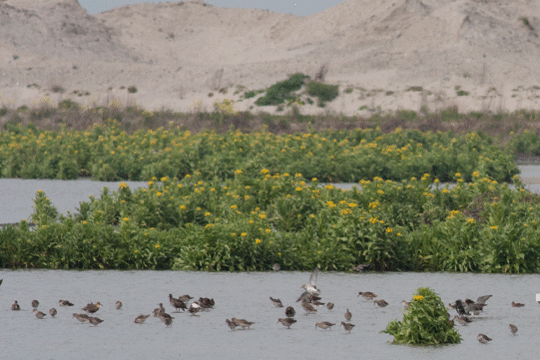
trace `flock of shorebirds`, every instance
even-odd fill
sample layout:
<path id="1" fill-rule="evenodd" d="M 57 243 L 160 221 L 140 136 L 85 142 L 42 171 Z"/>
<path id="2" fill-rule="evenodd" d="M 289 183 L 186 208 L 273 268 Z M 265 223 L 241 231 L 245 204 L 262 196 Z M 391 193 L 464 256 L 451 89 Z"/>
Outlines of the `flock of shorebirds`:
<path id="1" fill-rule="evenodd" d="M 187 305 L 193 297 L 186 295 L 175 298 L 169 293 L 169 300 L 171 305 L 178 310 L 188 311 L 192 315 L 196 316 L 199 311 L 208 309 L 213 307 L 215 303 L 213 299 L 204 297 L 200 297 L 198 300 L 194 301 L 188 306 Z M 91 302 L 82 309 L 85 313 L 73 313 L 73 317 L 77 320 L 83 323 L 88 323 L 96 326 L 105 321 L 93 315 L 98 311 L 102 305 L 99 301 L 95 303 Z M 170 314 L 166 313 L 163 303 L 159 303 L 159 307 L 153 310 L 153 314 L 166 324 L 167 326 L 171 325 L 174 318 Z M 35 316 L 39 319 L 43 319 L 48 315 L 38 309 L 40 304 L 38 300 L 32 300 L 31 305 Z M 141 314 L 134 319 L 134 323 L 141 324 L 151 315 Z M 59 300 L 59 306 L 64 307 L 70 307 L 75 305 L 68 300 Z M 11 311 L 20 311 L 21 307 L 16 299 L 11 307 Z M 50 317 L 54 317 L 59 313 L 54 307 L 49 310 Z M 121 309 L 124 304 L 120 301 L 116 301 L 115 306 L 117 310 Z M 0 286 L 4 280 L 0 279 Z"/>
<path id="2" fill-rule="evenodd" d="M 448 309 L 455 309 L 458 314 L 453 317 L 447 312 L 448 321 L 454 326 L 455 322 L 465 326 L 472 322 L 471 315 L 479 316 L 486 305 L 486 301 L 493 295 L 479 296 L 476 301 L 467 298 L 463 302 L 460 298 L 452 304 L 448 304 Z M 321 302 L 320 291 L 317 287 L 319 269 L 317 266 L 310 276 L 309 283 L 301 286 L 304 291 L 297 300 L 307 315 L 317 313 L 318 307 L 325 306 L 329 310 L 334 309 L 334 304 L 330 302 L 325 303 Z M 186 295 L 175 298 L 169 293 L 169 304 L 178 311 L 187 311 L 195 317 L 199 311 L 203 311 L 213 308 L 215 304 L 214 299 L 203 297 L 189 304 L 193 297 Z M 83 323 L 89 323 L 97 327 L 103 320 L 91 315 L 95 314 L 103 304 L 99 302 L 95 303 L 91 302 L 82 309 L 85 313 L 73 313 L 73 317 Z M 292 305 L 285 308 L 285 318 L 279 318 L 277 322 L 290 329 L 293 324 L 297 322 L 295 318 L 296 312 Z M 249 330 L 255 322 L 234 318 L 226 319 L 226 323 L 233 332 L 238 327 Z M 153 310 L 154 317 L 157 317 L 169 327 L 174 318 L 166 312 L 163 303 L 159 303 L 159 307 Z M 378 299 L 376 294 L 370 291 L 358 292 L 358 295 L 382 308 L 390 304 L 382 299 Z M 346 322 L 342 320 L 340 325 L 350 334 L 355 325 L 351 323 L 352 314 L 348 308 L 344 315 Z M 46 314 L 38 310 L 39 300 L 32 300 L 31 304 L 36 318 L 41 319 L 45 318 Z M 337 324 L 326 321 L 315 322 L 315 328 L 328 329 Z M 476 340 L 485 345 L 493 339 L 479 332 Z M 151 315 L 141 314 L 134 319 L 134 323 L 141 324 Z M 280 299 L 270 297 L 271 302 L 277 307 L 282 308 L 285 307 Z M 74 306 L 69 300 L 59 300 L 59 307 Z M 510 331 L 514 336 L 518 330 L 517 325 L 509 324 Z M 19 303 L 15 300 L 11 307 L 13 311 L 21 310 Z M 49 313 L 50 317 L 55 317 L 58 313 L 55 308 L 50 308 Z M 403 310 L 409 309 L 410 302 L 402 300 Z M 511 307 L 524 307 L 524 304 L 512 301 Z M 115 308 L 119 311 L 123 305 L 121 301 L 116 301 Z M 0 286 L 4 280 L 0 279 Z"/>

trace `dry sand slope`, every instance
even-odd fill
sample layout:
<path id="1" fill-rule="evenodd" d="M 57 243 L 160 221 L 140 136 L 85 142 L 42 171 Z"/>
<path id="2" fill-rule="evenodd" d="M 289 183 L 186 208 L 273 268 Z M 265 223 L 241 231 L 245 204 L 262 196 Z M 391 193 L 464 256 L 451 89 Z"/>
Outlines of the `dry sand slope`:
<path id="1" fill-rule="evenodd" d="M 317 14 L 302 17 L 259 10 L 219 8 L 197 1 L 126 6 L 90 17 L 76 0 L 0 0 L 0 106 L 17 106 L 45 101 L 39 97 L 47 94 L 53 103 L 68 97 L 80 103 L 104 105 L 115 99 L 122 104 L 137 104 L 143 107 L 191 111 L 196 101 L 201 100 L 201 107 L 210 110 L 214 101 L 223 98 L 239 99 L 240 94 L 233 94 L 239 85 L 253 91 L 268 86 L 295 72 L 303 72 L 313 77 L 323 63 L 329 66 L 325 82 L 340 85 L 340 96 L 323 110 L 313 106 L 303 106 L 303 113 L 331 112 L 367 115 L 374 112 L 404 109 L 418 110 L 424 105 L 434 111 L 456 105 L 460 111 L 480 110 L 507 111 L 518 109 L 540 109 L 540 4 L 537 0 L 349 0 Z M 235 109 L 248 110 L 253 103 L 253 99 L 235 103 Z M 136 85 L 138 92 L 132 95 L 120 86 Z M 66 92 L 53 93 L 52 86 L 61 86 Z M 227 94 L 217 93 L 218 88 L 228 88 Z M 422 91 L 407 91 L 412 86 L 421 87 Z M 457 90 L 464 90 L 469 95 L 457 96 Z M 355 89 L 351 93 L 343 93 L 348 86 Z"/>

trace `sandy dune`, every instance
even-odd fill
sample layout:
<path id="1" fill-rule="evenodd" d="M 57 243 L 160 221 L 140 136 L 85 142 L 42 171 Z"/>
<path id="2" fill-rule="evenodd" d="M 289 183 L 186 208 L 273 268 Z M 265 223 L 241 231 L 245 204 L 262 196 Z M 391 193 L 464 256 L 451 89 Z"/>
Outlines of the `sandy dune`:
<path id="1" fill-rule="evenodd" d="M 80 103 L 91 105 L 105 105 L 114 100 L 124 105 L 137 105 L 150 109 L 164 108 L 190 112 L 196 108 L 211 110 L 216 100 L 226 98 L 237 100 L 235 109 L 249 110 L 254 100 L 241 100 L 238 89 L 253 90 L 264 88 L 298 71 L 313 76 L 324 63 L 328 65 L 327 83 L 340 85 L 340 96 L 324 109 L 306 105 L 300 110 L 304 113 L 330 112 L 361 115 L 404 109 L 419 110 L 422 106 L 434 111 L 455 106 L 461 111 L 511 111 L 517 109 L 540 109 L 540 2 L 531 0 L 502 1 L 498 0 L 350 0 L 314 15 L 303 17 L 258 10 L 218 8 L 196 1 L 126 6 L 90 17 L 76 0 L 0 0 L 0 106 L 14 107 L 70 98 Z M 138 92 L 130 95 L 124 87 L 137 86 Z M 54 85 L 63 88 L 63 92 L 52 92 Z M 227 88 L 226 94 L 218 93 L 220 88 Z M 273 106 L 264 111 L 275 112 Z"/>

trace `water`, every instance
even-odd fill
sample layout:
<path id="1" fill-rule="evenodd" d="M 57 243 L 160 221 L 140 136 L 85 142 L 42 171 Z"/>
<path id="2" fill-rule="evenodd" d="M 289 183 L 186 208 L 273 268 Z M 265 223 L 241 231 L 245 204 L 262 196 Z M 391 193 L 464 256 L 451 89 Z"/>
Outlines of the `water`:
<path id="1" fill-rule="evenodd" d="M 157 271 L 102 271 L 0 270 L 4 282 L 0 287 L 1 359 L 143 359 L 198 359 L 207 358 L 230 359 L 289 359 L 357 357 L 376 359 L 521 358 L 534 358 L 539 332 L 536 322 L 540 309 L 534 295 L 540 291 L 540 275 L 509 275 L 422 273 L 345 274 L 341 273 L 320 273 L 319 282 L 324 300 L 337 304 L 331 312 L 322 307 L 316 315 L 307 315 L 295 301 L 301 292 L 300 286 L 308 281 L 310 274 L 298 272 L 260 273 L 218 273 Z M 417 287 L 428 286 L 437 291 L 445 303 L 468 297 L 474 299 L 481 295 L 493 294 L 483 314 L 468 326 L 456 325 L 463 339 L 462 344 L 439 347 L 414 347 L 391 345 L 392 336 L 380 333 L 391 320 L 402 317 L 401 300 L 410 300 Z M 87 201 L 89 195 L 100 196 L 104 185 L 115 191 L 120 183 L 112 182 L 0 179 L 0 223 L 16 222 L 30 217 L 36 191 L 42 189 L 61 213 L 74 212 L 80 201 Z M 177 297 L 183 294 L 215 298 L 216 308 L 197 317 L 174 312 L 168 301 L 169 292 Z M 72 317 L 72 312 L 80 312 L 85 303 L 98 301 L 104 305 L 96 315 L 105 321 L 97 327 L 80 323 Z M 170 328 L 152 316 L 142 325 L 132 323 L 136 316 L 150 313 L 161 301 L 175 318 Z M 297 311 L 297 322 L 289 331 L 276 320 L 284 316 L 284 309 L 275 308 L 269 300 L 269 296 L 281 298 L 285 306 L 292 305 Z M 540 193 L 540 166 L 521 166 L 522 178 L 530 191 Z M 230 331 L 224 320 L 232 317 L 242 318 L 256 322 L 251 331 Z M 391 304 L 382 310 L 357 295 L 358 291 L 373 291 Z M 57 318 L 36 319 L 29 305 L 34 298 L 40 301 L 40 310 L 47 313 L 52 306 L 58 309 Z M 339 325 L 347 308 L 353 313 L 352 323 L 357 325 L 349 336 Z M 314 327 L 316 321 L 329 321 L 337 323 L 332 330 L 325 331 Z M 480 332 L 494 338 L 489 345 L 479 344 L 475 336 Z M 58 307 L 60 298 L 75 302 L 75 307 Z M 512 336 L 508 328 L 509 322 L 519 327 L 518 336 Z M 14 299 L 20 301 L 22 312 L 10 311 Z M 511 301 L 526 303 L 525 308 L 511 308 Z M 131 188 L 146 186 L 146 182 L 127 182 Z M 113 305 L 118 299 L 124 303 L 122 310 L 116 310 Z"/>
<path id="2" fill-rule="evenodd" d="M 76 212 L 81 201 L 89 202 L 89 196 L 100 197 L 104 187 L 108 187 L 112 191 L 117 191 L 120 182 L 109 182 L 93 181 L 88 179 L 72 180 L 49 180 L 19 179 L 0 179 L 0 224 L 19 222 L 24 219 L 28 220 L 33 211 L 33 201 L 38 190 L 42 190 L 49 197 L 53 204 L 61 214 L 67 214 L 69 210 L 72 213 Z M 133 191 L 140 187 L 147 186 L 146 182 L 125 181 Z"/>
<path id="3" fill-rule="evenodd" d="M 310 273 L 301 272 L 255 273 L 220 273 L 157 271 L 106 271 L 0 270 L 4 282 L 0 287 L 1 359 L 132 359 L 136 358 L 169 359 L 290 359 L 354 357 L 379 359 L 520 358 L 535 358 L 539 332 L 537 323 L 540 307 L 535 300 L 535 292 L 540 292 L 539 275 L 505 275 L 426 273 L 367 273 L 361 274 L 319 273 L 319 285 L 323 300 L 336 303 L 333 311 L 321 306 L 317 314 L 307 315 L 295 301 L 302 291 L 300 286 L 308 281 Z M 462 344 L 439 347 L 413 347 L 389 344 L 393 337 L 381 332 L 392 319 L 402 319 L 401 299 L 410 300 L 416 289 L 423 286 L 434 288 L 446 304 L 460 298 L 476 298 L 481 295 L 492 294 L 484 313 L 467 326 L 455 325 L 463 338 Z M 215 298 L 215 308 L 196 317 L 185 313 L 174 313 L 168 301 L 169 292 L 176 297 L 185 294 Z M 90 301 L 103 303 L 102 307 L 95 315 L 105 321 L 96 327 L 79 322 L 71 316 Z M 137 315 L 150 313 L 161 302 L 175 319 L 169 328 L 152 316 L 142 325 L 132 323 Z M 276 321 L 284 316 L 284 308 L 275 308 L 269 296 L 280 298 L 286 306 L 295 306 L 297 322 L 288 330 Z M 250 330 L 230 331 L 224 320 L 231 317 L 244 318 L 255 323 Z M 33 298 L 40 301 L 39 309 L 47 313 L 52 306 L 59 310 L 56 318 L 37 319 L 30 310 Z M 357 296 L 358 291 L 373 291 L 391 304 L 385 308 L 375 307 L 372 302 Z M 339 326 L 347 307 L 353 313 L 352 323 L 357 325 L 350 335 Z M 330 330 L 314 329 L 317 321 L 330 321 L 337 324 Z M 489 345 L 479 344 L 475 336 L 481 332 L 494 339 Z M 72 307 L 58 307 L 58 299 L 67 299 L 76 304 Z M 512 336 L 508 327 L 509 322 L 519 327 L 518 336 Z M 14 300 L 18 300 L 22 310 L 18 312 L 9 310 Z M 511 301 L 526 303 L 525 308 L 511 308 Z M 118 299 L 124 303 L 122 310 L 116 310 L 114 304 Z"/>

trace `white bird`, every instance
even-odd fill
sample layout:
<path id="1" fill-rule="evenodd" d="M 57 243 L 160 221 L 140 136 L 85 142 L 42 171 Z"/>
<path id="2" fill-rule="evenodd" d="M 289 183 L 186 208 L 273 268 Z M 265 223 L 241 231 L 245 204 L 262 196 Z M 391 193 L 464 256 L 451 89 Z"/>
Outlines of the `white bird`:
<path id="1" fill-rule="evenodd" d="M 317 266 L 312 273 L 309 280 L 309 283 L 307 284 L 302 285 L 301 289 L 302 288 L 305 290 L 303 294 L 298 298 L 297 302 L 307 298 L 308 296 L 313 294 L 317 295 L 321 292 L 320 291 L 317 287 L 317 283 L 318 277 L 319 267 Z"/>

